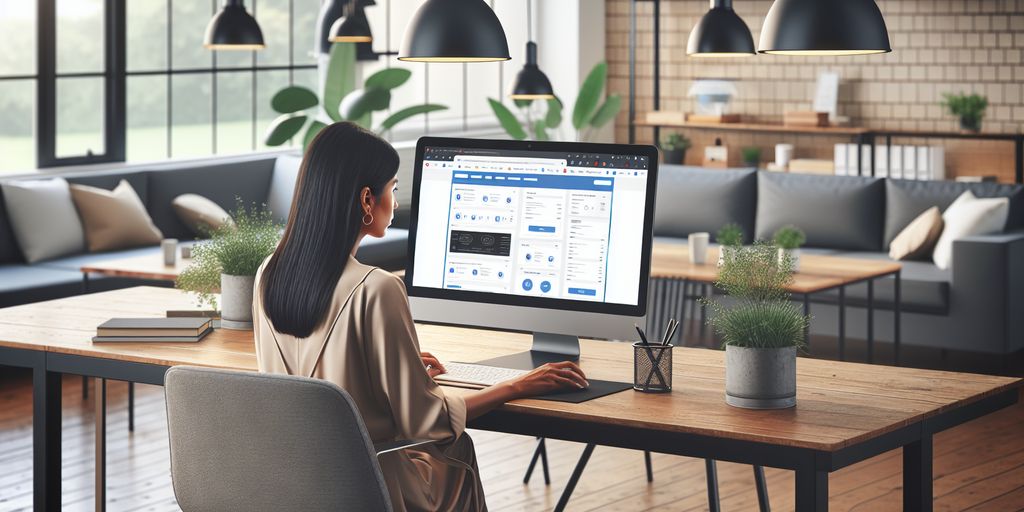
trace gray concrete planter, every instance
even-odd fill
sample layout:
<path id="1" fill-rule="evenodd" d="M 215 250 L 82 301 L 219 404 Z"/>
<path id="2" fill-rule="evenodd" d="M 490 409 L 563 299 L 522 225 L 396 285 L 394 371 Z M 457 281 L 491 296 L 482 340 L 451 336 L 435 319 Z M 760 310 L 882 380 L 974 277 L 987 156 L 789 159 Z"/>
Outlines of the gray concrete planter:
<path id="1" fill-rule="evenodd" d="M 242 330 L 253 330 L 252 304 L 255 276 L 236 276 L 221 274 L 221 327 L 229 329 Z"/>
<path id="2" fill-rule="evenodd" d="M 792 407 L 796 404 L 796 347 L 776 348 L 748 348 L 729 345 L 726 348 L 726 404 L 738 407 L 752 409 L 776 409 Z"/>
<path id="3" fill-rule="evenodd" d="M 792 271 L 799 271 L 800 265 L 801 252 L 799 248 L 795 249 L 784 249 L 780 248 L 778 251 L 778 259 L 780 266 L 783 262 L 788 253 L 792 259 L 793 265 Z"/>

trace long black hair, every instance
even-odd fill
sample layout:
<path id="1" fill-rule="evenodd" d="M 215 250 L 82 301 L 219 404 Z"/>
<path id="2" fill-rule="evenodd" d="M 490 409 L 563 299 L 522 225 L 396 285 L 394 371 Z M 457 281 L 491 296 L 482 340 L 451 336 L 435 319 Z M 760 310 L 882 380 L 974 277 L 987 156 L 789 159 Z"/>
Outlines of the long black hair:
<path id="1" fill-rule="evenodd" d="M 390 144 L 372 133 L 352 123 L 342 122 L 325 127 L 313 140 L 303 159 L 298 176 L 288 221 L 280 244 L 268 262 L 261 277 L 263 307 L 276 331 L 302 338 L 308 337 L 325 318 L 336 286 L 356 242 L 362 225 L 363 212 L 359 196 L 363 187 L 369 187 L 374 196 L 380 197 L 389 181 L 396 175 L 399 163 L 398 154 Z"/>

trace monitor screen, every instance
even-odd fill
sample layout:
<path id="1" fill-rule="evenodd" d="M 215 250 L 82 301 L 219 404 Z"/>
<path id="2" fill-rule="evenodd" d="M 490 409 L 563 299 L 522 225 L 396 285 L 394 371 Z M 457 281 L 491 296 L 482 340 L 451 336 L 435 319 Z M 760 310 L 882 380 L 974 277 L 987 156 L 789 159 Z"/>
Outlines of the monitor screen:
<path id="1" fill-rule="evenodd" d="M 585 311 L 625 311 L 599 305 L 621 305 L 634 312 L 645 307 L 649 263 L 650 229 L 656 161 L 645 146 L 437 139 L 423 138 L 418 149 L 413 190 L 414 225 L 410 237 L 411 264 L 407 276 L 411 290 L 449 292 L 425 294 L 437 297 L 524 305 L 565 307 Z"/>

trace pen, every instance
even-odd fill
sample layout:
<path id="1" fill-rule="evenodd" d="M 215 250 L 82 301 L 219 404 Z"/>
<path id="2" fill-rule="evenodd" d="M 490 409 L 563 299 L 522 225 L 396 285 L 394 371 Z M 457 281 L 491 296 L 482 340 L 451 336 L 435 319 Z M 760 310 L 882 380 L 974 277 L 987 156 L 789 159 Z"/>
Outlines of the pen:
<path id="1" fill-rule="evenodd" d="M 640 337 L 644 345 L 649 345 L 648 339 L 647 338 L 644 332 L 640 326 L 635 323 L 634 326 Z"/>
<path id="2" fill-rule="evenodd" d="M 665 345 L 670 334 L 674 327 L 676 321 L 674 318 L 670 318 L 666 327 L 663 333 L 663 337 L 661 341 L 661 345 Z"/>
<path id="3" fill-rule="evenodd" d="M 663 341 L 663 345 L 667 346 L 674 335 L 675 332 L 678 327 L 679 324 L 678 320 L 672 327 L 670 331 Z"/>

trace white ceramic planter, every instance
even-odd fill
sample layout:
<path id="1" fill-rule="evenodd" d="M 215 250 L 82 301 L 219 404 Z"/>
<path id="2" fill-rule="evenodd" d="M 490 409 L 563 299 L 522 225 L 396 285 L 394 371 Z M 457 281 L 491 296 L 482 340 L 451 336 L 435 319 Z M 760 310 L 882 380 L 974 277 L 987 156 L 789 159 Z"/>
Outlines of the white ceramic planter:
<path id="1" fill-rule="evenodd" d="M 719 248 L 719 256 L 717 265 L 719 267 L 723 266 L 726 260 L 732 261 L 734 255 L 738 248 L 729 246 L 721 245 Z"/>
<path id="2" fill-rule="evenodd" d="M 800 265 L 800 261 L 801 253 L 799 248 L 795 249 L 781 249 L 781 247 L 778 251 L 778 260 L 780 265 L 782 264 L 787 253 L 789 254 L 792 259 L 793 265 L 792 269 L 794 272 L 799 271 Z"/>
<path id="3" fill-rule="evenodd" d="M 776 409 L 792 407 L 796 405 L 796 347 L 776 348 L 748 348 L 729 345 L 726 348 L 726 403 L 732 406 L 751 409 Z"/>
<path id="4" fill-rule="evenodd" d="M 236 276 L 221 274 L 221 327 L 229 329 L 244 330 L 249 330 L 253 329 L 252 304 L 255 276 Z"/>

